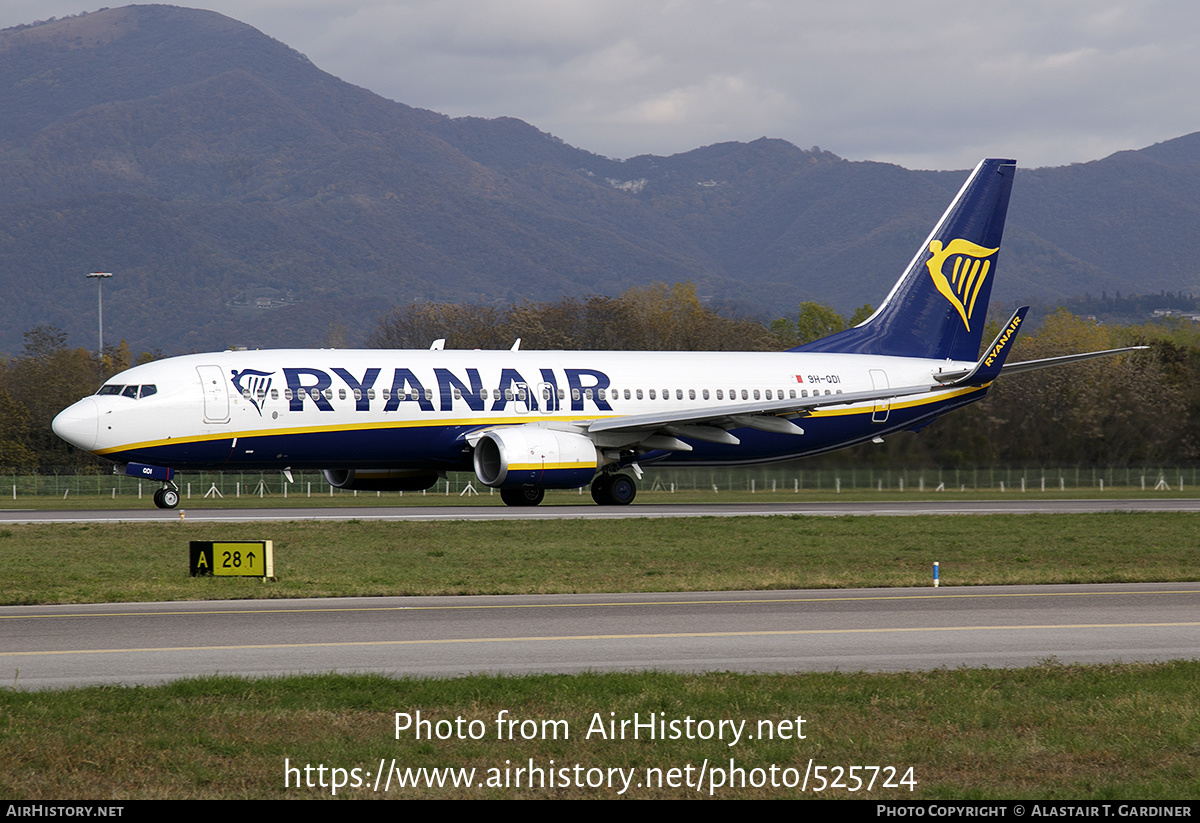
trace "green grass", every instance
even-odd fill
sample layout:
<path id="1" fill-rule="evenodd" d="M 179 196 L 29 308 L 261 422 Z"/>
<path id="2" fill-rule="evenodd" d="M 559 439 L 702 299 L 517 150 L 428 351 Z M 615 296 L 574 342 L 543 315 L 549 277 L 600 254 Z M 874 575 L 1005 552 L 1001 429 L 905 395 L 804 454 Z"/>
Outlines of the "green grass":
<path id="1" fill-rule="evenodd" d="M 612 521 L 383 522 L 373 521 L 208 524 L 192 521 L 161 523 L 11 525 L 0 529 L 0 560 L 6 570 L 0 605 L 206 599 L 355 596 L 677 591 L 921 586 L 930 584 L 932 562 L 940 562 L 942 585 L 1171 581 L 1195 579 L 1200 570 L 1195 548 L 1200 515 L 1181 513 L 1111 513 L 1097 514 L 943 517 L 776 517 L 645 519 Z M 252 540 L 274 540 L 276 581 L 188 577 L 189 540 Z"/>
<path id="2" fill-rule="evenodd" d="M 804 796 L 873 799 L 1175 799 L 1199 797 L 1200 662 L 1120 666 L 1044 666 L 1021 670 L 963 670 L 900 674 L 686 675 L 659 673 L 423 680 L 335 676 L 256 680 L 211 677 L 152 688 L 94 688 L 57 692 L 0 691 L 0 796 L 10 799 L 249 798 L 316 798 L 332 796 L 331 789 L 305 786 L 285 788 L 285 763 L 375 773 L 381 760 L 406 768 L 474 768 L 480 780 L 533 761 L 540 768 L 633 769 L 643 783 L 647 769 L 718 767 L 728 769 L 730 757 L 748 773 L 774 766 L 805 772 L 809 759 L 822 766 L 897 766 L 899 779 L 911 768 L 916 789 L 875 787 L 871 792 L 831 788 Z M 688 740 L 607 740 L 587 733 L 594 719 L 632 719 L 635 714 L 677 720 L 746 721 L 746 732 L 803 716 L 805 739 Z M 386 795 L 372 791 L 369 787 L 344 787 L 337 797 L 605 798 L 618 796 L 616 788 L 394 788 Z M 395 712 L 417 713 L 429 721 L 479 720 L 482 739 L 417 740 L 411 730 L 396 734 Z M 497 740 L 496 717 L 505 709 L 512 719 L 537 721 L 537 739 Z M 798 789 L 727 786 L 712 789 L 714 797 L 797 797 Z M 633 787 L 626 797 L 708 797 L 704 788 Z M 542 721 L 567 721 L 569 739 L 542 739 Z"/>

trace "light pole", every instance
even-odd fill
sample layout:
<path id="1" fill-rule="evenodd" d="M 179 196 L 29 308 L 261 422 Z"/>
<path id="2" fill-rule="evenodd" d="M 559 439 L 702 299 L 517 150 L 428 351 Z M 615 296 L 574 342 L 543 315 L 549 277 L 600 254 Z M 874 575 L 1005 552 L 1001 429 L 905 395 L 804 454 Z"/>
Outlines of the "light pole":
<path id="1" fill-rule="evenodd" d="M 99 324 L 98 353 L 101 372 L 101 376 L 103 376 L 103 322 L 102 285 L 103 279 L 112 277 L 112 272 L 94 272 L 86 275 L 87 278 L 95 278 L 98 286 L 98 320 Z"/>

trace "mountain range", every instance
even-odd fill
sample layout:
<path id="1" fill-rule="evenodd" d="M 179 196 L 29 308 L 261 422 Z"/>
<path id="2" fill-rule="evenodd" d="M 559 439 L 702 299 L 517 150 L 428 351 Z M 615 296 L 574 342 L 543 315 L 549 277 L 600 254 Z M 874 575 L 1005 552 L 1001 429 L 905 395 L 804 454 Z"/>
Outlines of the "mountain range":
<path id="1" fill-rule="evenodd" d="M 168 353 L 243 346 L 306 346 L 362 342 L 380 314 L 399 302 L 440 301 L 498 304 L 617 292 L 649 283 L 691 281 L 705 301 L 731 313 L 771 320 L 812 299 L 848 313 L 863 302 L 879 303 L 966 176 L 966 171 L 929 172 L 849 159 L 775 139 L 713 145 L 668 157 L 607 158 L 574 147 L 517 119 L 453 118 L 388 100 L 325 73 L 296 51 L 247 25 L 209 11 L 144 4 L 0 30 L 0 352 L 18 353 L 24 331 L 39 325 L 58 326 L 80 347 L 95 343 L 97 296 L 89 271 L 114 272 L 103 285 L 105 340 Z M 994 303 L 1049 303 L 1088 293 L 1200 292 L 1200 137 L 1199 133 L 1089 163 L 1018 171 Z"/>

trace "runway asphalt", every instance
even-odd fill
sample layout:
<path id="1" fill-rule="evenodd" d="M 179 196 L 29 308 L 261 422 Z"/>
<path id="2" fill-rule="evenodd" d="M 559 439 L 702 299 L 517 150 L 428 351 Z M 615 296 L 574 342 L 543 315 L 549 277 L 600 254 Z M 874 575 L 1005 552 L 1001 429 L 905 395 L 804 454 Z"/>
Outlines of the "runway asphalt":
<path id="1" fill-rule="evenodd" d="M 41 689 L 101 683 L 149 684 L 212 673 L 257 676 L 312 672 L 376 672 L 399 676 L 449 676 L 465 674 L 635 670 L 708 671 L 913 670 L 943 667 L 1019 667 L 1046 661 L 1100 663 L 1200 658 L 1200 583 L 1157 584 L 480 597 L 385 598 L 0 607 L 0 680 L 10 687 Z"/>
<path id="2" fill-rule="evenodd" d="M 110 510 L 35 510 L 11 509 L 0 511 L 0 524 L 63 522 L 177 522 L 182 514 L 188 521 L 223 522 L 296 520 L 394 520 L 401 521 L 561 519 L 621 519 L 651 517 L 719 517 L 791 515 L 824 516 L 868 515 L 882 516 L 976 514 L 1082 513 L 1115 511 L 1200 512 L 1200 498 L 1122 499 L 1020 499 L 1014 495 L 1014 499 L 978 501 L 865 501 L 847 502 L 638 504 L 623 506 L 574 505 L 515 508 L 500 506 L 433 506 L 316 508 L 262 508 L 252 509 L 182 506 L 176 510 L 159 510 L 148 504 L 134 509 Z"/>

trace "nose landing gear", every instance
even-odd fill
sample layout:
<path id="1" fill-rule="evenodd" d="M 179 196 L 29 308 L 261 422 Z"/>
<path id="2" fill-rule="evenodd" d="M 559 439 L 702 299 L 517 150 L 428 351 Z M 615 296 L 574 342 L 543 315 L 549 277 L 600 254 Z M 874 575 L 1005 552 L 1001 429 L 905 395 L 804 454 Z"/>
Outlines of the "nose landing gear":
<path id="1" fill-rule="evenodd" d="M 155 506 L 161 509 L 172 509 L 178 506 L 180 500 L 178 486 L 173 482 L 174 470 L 168 467 L 138 463 L 128 463 L 124 469 L 124 474 L 144 480 L 156 480 L 162 483 L 162 488 L 154 492 L 153 499 Z"/>

